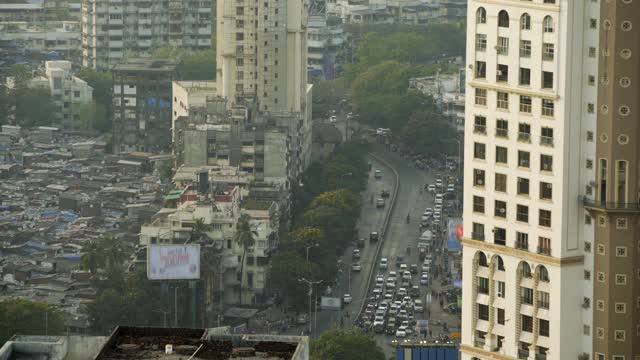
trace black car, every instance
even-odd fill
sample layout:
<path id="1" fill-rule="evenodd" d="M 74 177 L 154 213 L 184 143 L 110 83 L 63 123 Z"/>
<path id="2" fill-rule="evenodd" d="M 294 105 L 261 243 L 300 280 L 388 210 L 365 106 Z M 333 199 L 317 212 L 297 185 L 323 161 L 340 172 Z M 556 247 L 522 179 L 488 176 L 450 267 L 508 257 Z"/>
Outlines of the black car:
<path id="1" fill-rule="evenodd" d="M 411 264 L 410 267 L 410 272 L 413 274 L 417 274 L 418 272 L 418 265 L 416 264 Z"/>
<path id="2" fill-rule="evenodd" d="M 378 241 L 379 237 L 378 232 L 371 232 L 370 235 L 370 241 L 375 242 L 373 241 Z"/>

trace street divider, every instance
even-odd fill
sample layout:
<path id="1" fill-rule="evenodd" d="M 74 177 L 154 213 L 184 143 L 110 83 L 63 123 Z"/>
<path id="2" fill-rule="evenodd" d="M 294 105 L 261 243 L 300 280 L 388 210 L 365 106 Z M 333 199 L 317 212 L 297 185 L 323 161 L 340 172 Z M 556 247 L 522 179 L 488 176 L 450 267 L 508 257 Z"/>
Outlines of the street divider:
<path id="1" fill-rule="evenodd" d="M 362 302 L 358 316 L 356 320 L 360 319 L 364 311 L 371 288 L 373 284 L 373 277 L 377 270 L 380 258 L 380 254 L 384 241 L 386 241 L 386 236 L 391 216 L 395 208 L 399 185 L 399 176 L 397 172 L 387 161 L 372 153 L 368 153 L 368 155 L 381 163 L 393 172 L 395 179 L 395 184 L 390 196 L 390 204 L 384 218 L 383 224 L 377 244 L 373 259 L 373 263 L 367 281 L 366 293 L 364 297 L 365 301 Z"/>

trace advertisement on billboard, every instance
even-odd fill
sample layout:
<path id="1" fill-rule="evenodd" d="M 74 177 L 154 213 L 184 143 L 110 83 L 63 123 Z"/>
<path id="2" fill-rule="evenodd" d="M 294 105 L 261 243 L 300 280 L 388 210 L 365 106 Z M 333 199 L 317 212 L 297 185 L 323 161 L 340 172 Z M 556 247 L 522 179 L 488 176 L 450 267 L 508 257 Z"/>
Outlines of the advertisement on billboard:
<path id="1" fill-rule="evenodd" d="M 196 244 L 188 245 L 150 245 L 148 249 L 147 264 L 147 275 L 149 280 L 191 280 L 200 278 L 200 246 Z"/>
<path id="2" fill-rule="evenodd" d="M 321 301 L 320 308 L 323 310 L 341 310 L 342 308 L 341 298 L 327 297 L 323 296 L 322 298 L 321 296 Z"/>

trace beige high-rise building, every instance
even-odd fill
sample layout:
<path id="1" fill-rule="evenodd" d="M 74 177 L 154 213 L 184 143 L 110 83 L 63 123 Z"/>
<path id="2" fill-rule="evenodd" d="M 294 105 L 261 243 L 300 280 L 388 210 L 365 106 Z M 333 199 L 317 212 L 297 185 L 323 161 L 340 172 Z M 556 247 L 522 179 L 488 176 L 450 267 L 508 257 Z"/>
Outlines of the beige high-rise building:
<path id="1" fill-rule="evenodd" d="M 129 57 L 135 57 L 150 53 L 154 50 L 165 45 L 172 45 L 188 51 L 204 50 L 212 47 L 213 3 L 209 0 L 200 1 L 184 0 L 155 1 L 151 0 L 82 0 L 82 42 L 83 66 L 105 70 Z"/>
<path id="2" fill-rule="evenodd" d="M 307 98 L 312 90 L 307 83 L 307 33 L 306 29 L 309 0 L 298 1 L 272 0 L 249 2 L 234 0 L 219 0 L 217 4 L 217 86 L 220 95 L 229 99 L 229 106 L 240 104 L 245 100 L 256 101 L 260 111 L 269 111 L 306 112 L 310 103 Z"/>
<path id="3" fill-rule="evenodd" d="M 640 4 L 631 0 L 538 0 L 526 1 L 494 0 L 472 0 L 468 3 L 466 148 L 465 205 L 464 215 L 462 359 L 517 359 L 640 360 L 640 142 L 640 122 L 637 116 L 640 45 L 637 28 L 640 23 Z"/>

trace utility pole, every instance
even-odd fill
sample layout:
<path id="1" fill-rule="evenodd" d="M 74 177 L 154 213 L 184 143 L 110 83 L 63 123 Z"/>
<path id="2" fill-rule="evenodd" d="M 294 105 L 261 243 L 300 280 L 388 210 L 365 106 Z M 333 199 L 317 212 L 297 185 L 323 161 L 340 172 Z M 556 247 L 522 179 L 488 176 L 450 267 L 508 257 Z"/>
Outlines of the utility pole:
<path id="1" fill-rule="evenodd" d="M 313 285 L 315 285 L 319 284 L 323 282 L 322 280 L 316 281 L 311 281 L 304 278 L 301 278 L 297 281 L 306 283 L 309 287 L 309 293 L 308 291 L 309 299 L 309 319 L 308 317 L 309 322 L 308 331 L 310 337 L 311 335 L 312 328 L 311 319 L 312 300 L 313 290 Z"/>
<path id="2" fill-rule="evenodd" d="M 177 293 L 178 287 L 177 284 L 174 288 L 174 327 L 179 327 L 177 326 L 178 322 L 178 297 Z"/>

